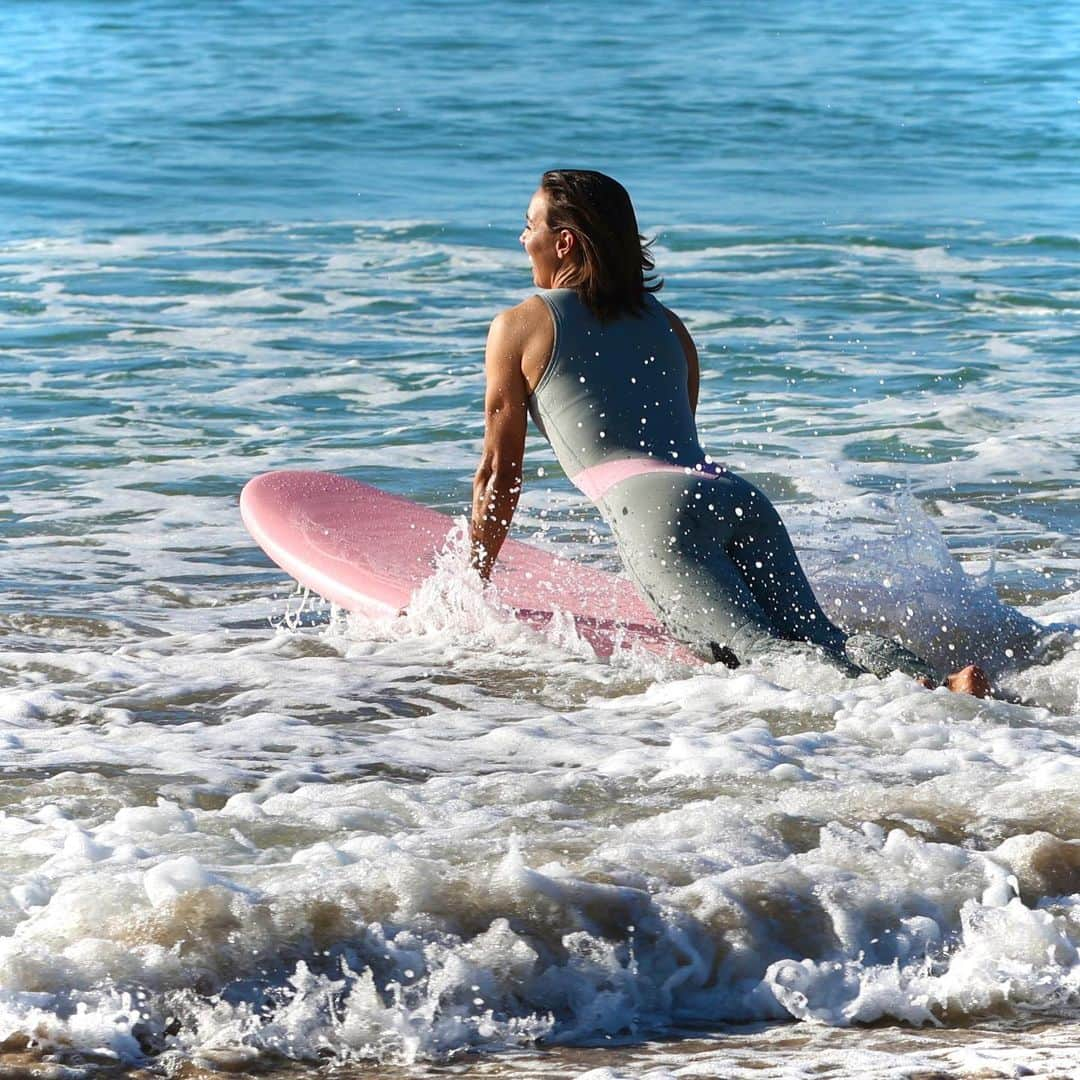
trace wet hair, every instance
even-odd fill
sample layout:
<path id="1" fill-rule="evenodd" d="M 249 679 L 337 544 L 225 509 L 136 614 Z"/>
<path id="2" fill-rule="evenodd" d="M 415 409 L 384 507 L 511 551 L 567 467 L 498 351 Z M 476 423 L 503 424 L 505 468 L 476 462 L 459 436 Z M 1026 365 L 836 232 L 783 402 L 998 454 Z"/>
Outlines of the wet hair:
<path id="1" fill-rule="evenodd" d="M 548 199 L 547 226 L 553 230 L 567 229 L 575 236 L 579 253 L 573 274 L 567 283 L 597 318 L 607 321 L 623 315 L 640 313 L 645 307 L 645 294 L 660 291 L 664 281 L 651 275 L 655 265 L 649 250 L 652 242 L 639 233 L 635 213 L 628 193 L 622 185 L 603 173 L 587 170 L 551 170 L 543 174 L 540 185 Z"/>

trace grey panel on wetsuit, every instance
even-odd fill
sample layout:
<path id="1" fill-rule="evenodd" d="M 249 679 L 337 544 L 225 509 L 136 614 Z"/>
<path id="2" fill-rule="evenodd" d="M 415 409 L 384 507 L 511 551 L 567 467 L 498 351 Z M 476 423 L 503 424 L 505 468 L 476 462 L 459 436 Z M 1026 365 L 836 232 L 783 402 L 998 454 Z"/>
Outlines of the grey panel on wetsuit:
<path id="1" fill-rule="evenodd" d="M 684 349 L 661 304 L 648 293 L 642 314 L 601 323 L 571 289 L 553 289 L 539 294 L 552 312 L 555 335 L 551 359 L 528 403 L 531 415 L 552 446 L 569 476 L 607 461 L 631 457 L 650 457 L 666 463 L 693 466 L 704 459 L 687 393 L 688 371 Z"/>

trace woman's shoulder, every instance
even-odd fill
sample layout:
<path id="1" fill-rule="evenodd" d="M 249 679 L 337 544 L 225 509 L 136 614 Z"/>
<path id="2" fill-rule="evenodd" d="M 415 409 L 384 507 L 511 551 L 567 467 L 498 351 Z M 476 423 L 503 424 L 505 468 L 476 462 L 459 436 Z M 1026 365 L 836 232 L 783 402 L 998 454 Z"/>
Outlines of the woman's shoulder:
<path id="1" fill-rule="evenodd" d="M 492 321 L 488 337 L 488 355 L 500 358 L 506 362 L 519 364 L 530 394 L 538 384 L 546 368 L 554 347 L 555 339 L 554 320 L 541 296 L 535 295 L 517 305 L 500 311 Z"/>
<path id="2" fill-rule="evenodd" d="M 648 294 L 646 303 L 662 318 L 669 324 L 672 329 L 681 337 L 689 333 L 683 321 L 678 314 L 658 300 L 655 296 Z"/>
<path id="3" fill-rule="evenodd" d="M 493 320 L 493 325 L 498 324 L 505 327 L 529 325 L 544 320 L 548 320 L 548 305 L 540 295 L 534 294 L 518 304 L 504 309 L 497 313 Z"/>
<path id="4" fill-rule="evenodd" d="M 502 310 L 492 320 L 489 337 L 500 342 L 511 351 L 523 352 L 540 339 L 542 344 L 552 338 L 552 316 L 546 303 L 540 295 L 534 295 L 516 305 Z"/>
<path id="5" fill-rule="evenodd" d="M 668 319 L 679 319 L 673 310 L 666 306 L 655 294 L 646 292 L 643 297 L 643 301 L 646 309 L 662 315 Z"/>

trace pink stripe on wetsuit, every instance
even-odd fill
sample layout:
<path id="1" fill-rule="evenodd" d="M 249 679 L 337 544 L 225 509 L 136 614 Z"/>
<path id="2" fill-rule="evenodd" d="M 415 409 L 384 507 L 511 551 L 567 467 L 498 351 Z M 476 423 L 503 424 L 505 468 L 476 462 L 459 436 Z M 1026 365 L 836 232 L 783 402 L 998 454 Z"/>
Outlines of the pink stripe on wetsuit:
<path id="1" fill-rule="evenodd" d="M 717 476 L 723 468 L 708 460 L 696 464 L 692 467 L 663 462 L 647 457 L 631 457 L 606 461 L 583 470 L 568 478 L 592 501 L 599 502 L 616 485 L 623 481 L 648 473 L 665 472 L 679 473 L 689 477 L 694 475 Z"/>

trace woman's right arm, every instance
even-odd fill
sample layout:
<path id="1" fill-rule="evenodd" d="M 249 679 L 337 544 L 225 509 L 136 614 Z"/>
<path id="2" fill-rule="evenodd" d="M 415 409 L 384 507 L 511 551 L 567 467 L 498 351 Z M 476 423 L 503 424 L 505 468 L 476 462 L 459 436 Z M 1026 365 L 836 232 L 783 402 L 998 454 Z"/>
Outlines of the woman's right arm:
<path id="1" fill-rule="evenodd" d="M 492 322 L 486 345 L 485 431 L 481 460 L 474 479 L 471 536 L 473 564 L 483 578 L 488 578 L 507 534 L 521 490 L 526 433 L 528 388 L 522 370 L 523 341 L 522 321 L 512 310 L 500 314 Z"/>

